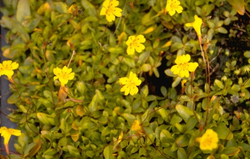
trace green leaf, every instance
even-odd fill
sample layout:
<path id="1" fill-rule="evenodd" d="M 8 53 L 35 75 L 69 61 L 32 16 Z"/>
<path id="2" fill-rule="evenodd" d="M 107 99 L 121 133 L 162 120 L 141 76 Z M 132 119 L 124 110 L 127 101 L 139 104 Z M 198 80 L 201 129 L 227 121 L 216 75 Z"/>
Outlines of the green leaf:
<path id="1" fill-rule="evenodd" d="M 186 135 L 181 135 L 175 142 L 178 147 L 184 147 L 188 145 L 190 138 Z"/>
<path id="2" fill-rule="evenodd" d="M 110 145 L 106 147 L 105 147 L 104 151 L 104 155 L 105 159 L 114 159 L 112 150 L 112 146 Z"/>
<path id="3" fill-rule="evenodd" d="M 141 91 L 145 97 L 147 96 L 149 92 L 148 87 L 146 84 L 141 90 Z"/>
<path id="4" fill-rule="evenodd" d="M 170 70 L 172 69 L 166 69 L 164 72 L 165 74 L 171 77 L 175 77 L 177 75 L 174 75 L 172 71 Z"/>
<path id="5" fill-rule="evenodd" d="M 170 124 L 174 126 L 176 123 L 180 123 L 182 120 L 183 119 L 175 114 L 171 119 Z"/>
<path id="6" fill-rule="evenodd" d="M 218 30 L 219 33 L 227 34 L 229 32 L 223 27 L 219 27 Z"/>
<path id="7" fill-rule="evenodd" d="M 88 1 L 86 0 L 81 0 L 81 3 L 85 10 L 87 10 L 89 15 L 92 16 L 96 16 L 97 15 L 95 7 Z"/>
<path id="8" fill-rule="evenodd" d="M 240 91 L 241 87 L 237 84 L 234 84 L 231 88 L 232 90 L 237 92 Z"/>
<path id="9" fill-rule="evenodd" d="M 245 11 L 245 4 L 244 0 L 227 0 L 233 7 L 234 8 L 235 8 L 240 15 L 244 15 Z"/>
<path id="10" fill-rule="evenodd" d="M 7 100 L 7 103 L 10 104 L 15 104 L 19 99 L 19 95 L 16 93 L 12 94 Z"/>
<path id="11" fill-rule="evenodd" d="M 30 150 L 37 144 L 33 142 L 25 146 L 24 151 L 24 156 L 27 156 L 28 155 Z"/>
<path id="12" fill-rule="evenodd" d="M 110 47 L 108 50 L 109 52 L 113 54 L 117 54 L 124 53 L 124 49 L 121 47 Z"/>
<path id="13" fill-rule="evenodd" d="M 220 80 L 216 79 L 215 79 L 214 83 L 221 89 L 225 88 L 224 87 L 224 85 Z"/>
<path id="14" fill-rule="evenodd" d="M 160 90 L 163 96 L 165 97 L 167 94 L 167 89 L 163 86 L 161 86 Z"/>
<path id="15" fill-rule="evenodd" d="M 202 16 L 208 16 L 214 8 L 216 6 L 213 4 L 206 4 L 202 6 L 201 12 Z"/>
<path id="16" fill-rule="evenodd" d="M 175 141 L 171 134 L 168 130 L 163 129 L 160 134 L 160 138 L 161 142 L 166 143 L 173 143 Z"/>
<path id="17" fill-rule="evenodd" d="M 79 104 L 76 108 L 76 114 L 82 117 L 86 112 L 84 108 L 84 106 L 80 105 Z"/>
<path id="18" fill-rule="evenodd" d="M 55 10 L 56 10 L 60 13 L 68 13 L 67 6 L 68 5 L 62 2 L 54 2 L 54 4 Z"/>
<path id="19" fill-rule="evenodd" d="M 30 16 L 30 7 L 29 0 L 19 0 L 18 3 L 17 7 L 16 16 L 17 21 L 21 23 L 25 18 L 26 16 Z"/>
<path id="20" fill-rule="evenodd" d="M 42 142 L 39 138 L 38 140 L 33 142 L 36 144 L 32 147 L 29 153 L 29 156 L 33 157 L 33 155 L 34 157 L 36 153 L 40 150 L 42 143 Z"/>
<path id="21" fill-rule="evenodd" d="M 213 131 L 217 132 L 219 139 L 223 139 L 230 140 L 233 138 L 233 134 L 227 126 L 221 124 L 213 129 L 215 130 Z"/>
<path id="22" fill-rule="evenodd" d="M 245 50 L 244 55 L 246 58 L 250 58 L 250 51 L 246 51 Z"/>
<path id="23" fill-rule="evenodd" d="M 131 123 L 132 124 L 135 119 L 135 116 L 131 114 L 125 113 L 122 114 L 122 116 L 129 122 L 127 123 Z"/>
<path id="24" fill-rule="evenodd" d="M 192 117 L 193 113 L 193 111 L 189 108 L 182 105 L 177 105 L 176 108 L 176 110 L 179 114 L 185 121 L 187 123 L 190 118 Z"/>
<path id="25" fill-rule="evenodd" d="M 149 64 L 143 64 L 142 67 L 141 67 L 144 72 L 148 72 L 151 68 L 151 65 Z"/>
<path id="26" fill-rule="evenodd" d="M 79 157 L 80 155 L 79 150 L 73 146 L 69 145 L 67 145 L 68 150 L 70 154 L 71 155 L 75 157 Z"/>
<path id="27" fill-rule="evenodd" d="M 55 125 L 55 115 L 48 115 L 44 113 L 37 113 L 37 117 L 43 124 L 48 125 Z"/>
<path id="28" fill-rule="evenodd" d="M 172 87 L 176 87 L 180 82 L 182 78 L 178 76 L 179 77 L 175 78 L 174 82 L 172 83 Z"/>
<path id="29" fill-rule="evenodd" d="M 106 136 L 106 135 L 110 134 L 110 128 L 109 127 L 105 127 L 102 131 L 102 136 Z"/>
<path id="30" fill-rule="evenodd" d="M 185 149 L 181 148 L 180 147 L 177 151 L 177 153 L 178 159 L 186 159 L 187 157 L 187 155 Z"/>
<path id="31" fill-rule="evenodd" d="M 225 149 L 222 151 L 222 154 L 226 154 L 228 156 L 233 156 L 239 153 L 240 151 L 241 150 L 237 147 L 229 147 Z"/>
<path id="32" fill-rule="evenodd" d="M 176 43 L 178 42 L 174 43 L 173 43 L 170 48 L 170 52 L 174 52 L 182 48 L 183 48 L 183 44 L 181 43 Z"/>
<path id="33" fill-rule="evenodd" d="M 159 113 L 163 119 L 167 122 L 169 122 L 170 117 L 169 116 L 169 111 L 163 108 L 161 109 L 160 109 L 156 112 L 160 112 Z"/>
<path id="34" fill-rule="evenodd" d="M 70 132 L 71 139 L 75 142 L 78 141 L 79 137 L 79 131 L 77 131 L 73 129 L 71 129 Z"/>
<path id="35" fill-rule="evenodd" d="M 48 149 L 44 152 L 42 156 L 45 158 L 54 156 L 57 152 L 55 149 L 50 148 Z"/>
<path id="36" fill-rule="evenodd" d="M 141 21 L 144 26 L 148 26 L 155 23 L 154 22 L 152 19 L 151 19 L 153 15 L 153 11 L 151 9 L 148 13 L 143 16 Z"/>

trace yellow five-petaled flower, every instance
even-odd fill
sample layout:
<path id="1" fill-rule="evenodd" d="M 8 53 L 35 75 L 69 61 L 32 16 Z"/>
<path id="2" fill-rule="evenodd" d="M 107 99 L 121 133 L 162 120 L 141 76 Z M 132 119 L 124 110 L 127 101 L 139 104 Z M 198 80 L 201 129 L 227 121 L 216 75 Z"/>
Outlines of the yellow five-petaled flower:
<path id="1" fill-rule="evenodd" d="M 64 65 L 63 69 L 61 69 L 57 67 L 53 69 L 53 71 L 55 75 L 54 80 L 59 79 L 60 83 L 61 81 L 61 86 L 64 87 L 66 83 L 67 85 L 68 81 L 73 79 L 75 74 L 75 73 L 72 72 L 72 69 L 65 66 Z"/>
<path id="2" fill-rule="evenodd" d="M 219 142 L 218 134 L 211 129 L 207 129 L 205 133 L 204 133 L 202 137 L 196 139 L 200 142 L 200 149 L 203 150 L 212 150 L 218 147 L 218 140 Z"/>
<path id="3" fill-rule="evenodd" d="M 12 76 L 14 73 L 13 69 L 14 70 L 17 69 L 19 66 L 19 64 L 15 62 L 13 62 L 10 60 L 5 60 L 7 61 L 3 61 L 3 63 L 0 63 L 0 75 L 6 75 L 11 82 L 12 80 Z"/>
<path id="4" fill-rule="evenodd" d="M 138 53 L 142 52 L 145 48 L 146 47 L 142 44 L 140 43 L 144 43 L 146 40 L 143 35 L 140 35 L 136 36 L 129 36 L 128 40 L 126 42 L 127 46 L 128 44 L 127 53 L 129 55 L 133 55 L 135 51 L 135 49 Z"/>
<path id="5" fill-rule="evenodd" d="M 21 131 L 16 129 L 9 128 L 9 129 L 5 127 L 1 127 L 0 129 L 0 133 L 1 135 L 4 139 L 4 143 L 7 155 L 8 154 L 9 154 L 8 142 L 9 142 L 11 135 L 19 136 L 21 135 Z"/>
<path id="6" fill-rule="evenodd" d="M 194 19 L 195 21 L 191 23 L 186 23 L 185 26 L 189 27 L 193 27 L 195 30 L 200 40 L 201 36 L 201 31 L 202 19 L 200 18 L 196 15 L 195 14 Z"/>
<path id="7" fill-rule="evenodd" d="M 134 120 L 133 124 L 132 125 L 131 130 L 136 132 L 138 134 L 143 134 L 144 131 L 139 121 L 138 120 Z"/>
<path id="8" fill-rule="evenodd" d="M 125 92 L 125 95 L 128 95 L 130 93 L 132 95 L 137 94 L 138 92 L 138 88 L 136 87 L 140 85 L 142 81 L 141 80 L 137 78 L 136 74 L 132 72 L 130 72 L 128 79 L 127 77 L 123 77 L 119 79 L 119 83 L 122 85 L 123 85 L 120 91 L 123 92 Z"/>
<path id="9" fill-rule="evenodd" d="M 167 0 L 166 6 L 164 11 L 166 15 L 166 12 L 168 12 L 170 16 L 173 16 L 177 11 L 177 13 L 181 13 L 183 11 L 183 7 L 181 6 L 180 5 L 180 1 L 178 0 Z"/>
<path id="10" fill-rule="evenodd" d="M 103 3 L 102 9 L 101 10 L 100 15 L 105 15 L 108 22 L 111 22 L 115 20 L 115 16 L 117 17 L 121 17 L 122 13 L 122 10 L 116 6 L 120 5 L 119 4 L 119 1 L 115 0 L 105 0 Z"/>
<path id="11" fill-rule="evenodd" d="M 194 72 L 198 66 L 198 63 L 196 62 L 189 62 L 191 58 L 189 54 L 186 55 L 182 55 L 178 56 L 177 57 L 175 61 L 176 65 L 175 65 L 171 67 L 171 72 L 172 70 L 173 74 L 175 74 L 181 77 L 189 77 L 189 72 Z"/>

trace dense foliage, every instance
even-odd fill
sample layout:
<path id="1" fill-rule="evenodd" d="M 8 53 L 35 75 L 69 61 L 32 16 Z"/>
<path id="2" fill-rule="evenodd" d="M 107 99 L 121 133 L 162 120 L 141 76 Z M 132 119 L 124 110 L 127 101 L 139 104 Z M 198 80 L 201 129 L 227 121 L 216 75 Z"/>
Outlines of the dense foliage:
<path id="1" fill-rule="evenodd" d="M 250 158 L 250 123 L 249 119 L 250 55 L 249 41 L 250 27 L 249 22 L 250 0 L 112 0 L 4 0 L 4 7 L 0 8 L 3 15 L 0 26 L 10 29 L 4 38 L 8 44 L 2 48 L 4 56 L 16 62 L 12 68 L 11 63 L 0 64 L 0 75 L 11 82 L 10 87 L 12 93 L 7 102 L 18 107 L 8 116 L 12 121 L 18 123 L 18 129 L 22 132 L 14 145 L 18 154 L 10 154 L 9 158 L 68 158 L 121 159 L 172 158 L 185 159 L 206 158 L 210 159 L 245 158 Z M 8 129 L 4 128 L 6 134 Z M 0 128 L 0 133 L 4 134 Z"/>

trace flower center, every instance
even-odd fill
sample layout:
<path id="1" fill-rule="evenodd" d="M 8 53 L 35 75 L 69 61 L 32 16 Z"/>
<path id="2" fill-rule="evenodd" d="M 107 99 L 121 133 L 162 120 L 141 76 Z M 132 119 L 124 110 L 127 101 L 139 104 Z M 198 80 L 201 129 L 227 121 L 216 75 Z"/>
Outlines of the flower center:
<path id="1" fill-rule="evenodd" d="M 63 72 L 59 74 L 60 78 L 67 79 L 68 79 L 68 74 L 64 72 Z"/>
<path id="2" fill-rule="evenodd" d="M 112 4 L 109 4 L 108 9 L 107 7 L 106 14 L 108 14 L 110 17 L 110 14 L 113 14 L 115 9 L 115 6 L 114 8 Z"/>
<path id="3" fill-rule="evenodd" d="M 176 2 L 177 1 L 173 1 L 170 5 L 170 6 L 172 9 L 176 9 L 178 6 Z"/>
<path id="4" fill-rule="evenodd" d="M 3 69 L 1 70 L 11 71 L 12 69 L 11 65 L 4 65 Z"/>
<path id="5" fill-rule="evenodd" d="M 129 81 L 128 86 L 129 88 L 136 87 L 136 85 L 134 81 Z"/>
<path id="6" fill-rule="evenodd" d="M 204 141 L 204 145 L 209 146 L 212 144 L 212 137 L 209 135 L 207 135 L 206 139 Z"/>
<path id="7" fill-rule="evenodd" d="M 188 65 L 188 63 L 184 62 L 183 62 L 179 64 L 179 66 L 182 70 L 187 69 Z"/>

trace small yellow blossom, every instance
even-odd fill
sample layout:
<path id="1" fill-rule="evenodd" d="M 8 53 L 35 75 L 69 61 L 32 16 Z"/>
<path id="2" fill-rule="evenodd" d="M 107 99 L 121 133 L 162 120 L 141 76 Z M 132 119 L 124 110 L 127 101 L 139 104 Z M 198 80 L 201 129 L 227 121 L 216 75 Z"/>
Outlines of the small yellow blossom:
<path id="1" fill-rule="evenodd" d="M 61 69 L 57 67 L 53 69 L 53 71 L 55 75 L 54 80 L 59 79 L 60 83 L 61 81 L 61 86 L 63 86 L 64 87 L 66 83 L 67 85 L 68 81 L 68 80 L 72 80 L 74 77 L 75 73 L 71 73 L 72 71 L 72 69 L 70 68 L 66 68 L 68 67 L 64 66 L 63 69 Z"/>
<path id="2" fill-rule="evenodd" d="M 129 36 L 128 41 L 127 39 L 126 43 L 128 46 L 127 51 L 128 55 L 133 55 L 135 51 L 135 50 L 139 53 L 143 51 L 145 48 L 146 47 L 142 44 L 140 43 L 144 43 L 146 40 L 143 35 L 140 35 L 136 36 Z"/>
<path id="3" fill-rule="evenodd" d="M 177 11 L 177 13 L 181 13 L 183 11 L 183 7 L 181 6 L 180 5 L 180 1 L 178 0 L 167 0 L 166 6 L 164 11 L 166 15 L 166 12 L 168 12 L 170 16 L 173 16 Z"/>
<path id="4" fill-rule="evenodd" d="M 105 15 L 108 22 L 111 22 L 115 20 L 115 16 L 117 17 L 121 17 L 122 15 L 122 10 L 116 6 L 120 5 L 119 4 L 119 1 L 115 0 L 106 0 L 103 2 L 103 6 L 101 10 L 100 15 Z"/>
<path id="5" fill-rule="evenodd" d="M 137 94 L 138 92 L 138 90 L 137 85 L 138 87 L 141 83 L 141 80 L 137 78 L 136 74 L 132 72 L 130 72 L 129 77 L 130 78 L 124 77 L 120 78 L 119 81 L 120 84 L 123 85 L 123 86 L 120 91 L 123 92 L 125 92 L 125 95 L 128 95 L 130 93 L 132 95 Z"/>
<path id="6" fill-rule="evenodd" d="M 188 81 L 185 79 L 181 81 L 181 84 L 182 88 L 185 88 L 185 83 Z"/>
<path id="7" fill-rule="evenodd" d="M 134 120 L 134 122 L 133 122 L 131 130 L 137 132 L 135 133 L 143 134 L 143 129 L 139 121 L 138 120 Z"/>
<path id="8" fill-rule="evenodd" d="M 21 135 L 21 131 L 16 129 L 9 128 L 9 129 L 5 127 L 1 127 L 0 129 L 0 133 L 1 135 L 4 139 L 4 143 L 7 155 L 8 153 L 9 155 L 9 151 L 8 144 L 11 137 L 11 135 L 19 136 Z"/>
<path id="9" fill-rule="evenodd" d="M 0 63 L 0 75 L 6 75 L 10 81 L 11 79 L 12 81 L 12 76 L 14 73 L 13 69 L 14 70 L 17 69 L 19 66 L 19 64 L 15 62 L 13 62 L 10 60 L 5 60 L 7 61 L 3 61 L 3 63 Z"/>
<path id="10" fill-rule="evenodd" d="M 202 19 L 200 18 L 196 15 L 194 17 L 195 21 L 191 23 L 186 23 L 185 26 L 188 27 L 193 27 L 195 30 L 199 38 L 200 36 L 201 38 L 201 31 Z"/>
<path id="11" fill-rule="evenodd" d="M 74 3 L 73 6 L 72 4 L 68 10 L 68 13 L 73 14 L 74 14 L 74 13 L 77 9 L 77 7 Z"/>
<path id="12" fill-rule="evenodd" d="M 211 129 L 207 129 L 205 133 L 204 132 L 203 136 L 197 139 L 200 143 L 200 149 L 203 150 L 212 150 L 218 147 L 218 140 L 219 142 L 218 134 Z"/>
<path id="13" fill-rule="evenodd" d="M 189 72 L 194 72 L 198 66 L 198 63 L 196 62 L 189 62 L 191 58 L 189 54 L 186 55 L 182 55 L 178 56 L 177 57 L 175 61 L 176 65 L 175 65 L 171 67 L 171 72 L 172 70 L 173 74 L 175 74 L 181 77 L 181 78 L 184 77 L 189 77 Z"/>

